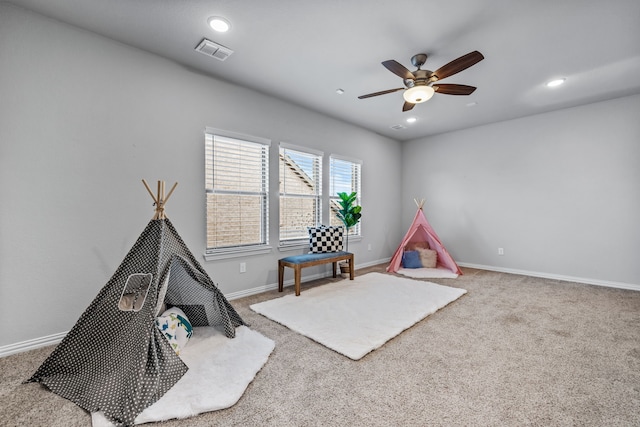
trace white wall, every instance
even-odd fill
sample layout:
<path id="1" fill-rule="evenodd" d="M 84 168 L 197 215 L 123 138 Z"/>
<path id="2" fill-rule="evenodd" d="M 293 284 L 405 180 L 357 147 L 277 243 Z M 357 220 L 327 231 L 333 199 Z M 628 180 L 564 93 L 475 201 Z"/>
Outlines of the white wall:
<path id="1" fill-rule="evenodd" d="M 403 223 L 406 228 L 414 214 L 412 198 L 426 198 L 425 214 L 454 258 L 463 263 L 582 279 L 589 281 L 640 286 L 640 96 L 637 95 L 436 136 L 403 144 Z M 497 256 L 498 247 L 504 248 L 504 256 Z"/>
<path id="2" fill-rule="evenodd" d="M 141 182 L 142 177 L 153 185 L 159 179 L 180 183 L 167 206 L 167 213 L 191 250 L 200 258 L 205 249 L 204 128 L 209 126 L 272 139 L 272 196 L 277 198 L 277 144 L 280 140 L 362 160 L 363 240 L 349 243 L 359 266 L 390 257 L 403 233 L 394 206 L 399 206 L 401 144 L 361 129 L 260 94 L 201 75 L 170 61 L 0 2 L 0 246 L 0 324 L 7 325 L 0 337 L 0 347 L 67 331 L 115 270 L 154 213 L 152 202 Z M 201 263 L 226 295 L 277 284 L 277 259 L 283 256 L 276 248 L 271 254 L 244 258 L 248 272 L 239 274 L 239 259 Z M 277 210 L 272 208 L 270 237 L 277 248 Z M 322 274 L 328 270 L 310 270 L 306 275 Z"/>

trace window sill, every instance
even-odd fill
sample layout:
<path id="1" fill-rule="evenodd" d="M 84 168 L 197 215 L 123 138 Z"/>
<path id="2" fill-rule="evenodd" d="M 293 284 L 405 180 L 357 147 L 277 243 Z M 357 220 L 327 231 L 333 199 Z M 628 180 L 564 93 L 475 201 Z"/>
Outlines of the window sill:
<path id="1" fill-rule="evenodd" d="M 302 250 L 307 249 L 309 248 L 309 244 L 308 240 L 304 240 L 300 241 L 295 241 L 281 242 L 278 247 L 279 252 L 284 252 Z"/>
<path id="2" fill-rule="evenodd" d="M 263 254 L 269 253 L 274 249 L 270 246 L 260 246 L 260 247 L 228 249 L 209 252 L 205 252 L 203 255 L 206 261 L 210 261 L 234 258 Z"/>

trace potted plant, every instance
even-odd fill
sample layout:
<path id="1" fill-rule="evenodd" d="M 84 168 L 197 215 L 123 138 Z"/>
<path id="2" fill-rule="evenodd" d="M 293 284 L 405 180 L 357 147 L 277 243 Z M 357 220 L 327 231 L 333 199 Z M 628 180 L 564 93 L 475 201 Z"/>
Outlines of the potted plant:
<path id="1" fill-rule="evenodd" d="M 337 217 L 341 220 L 345 228 L 345 251 L 348 252 L 348 241 L 349 229 L 354 226 L 360 221 L 361 216 L 361 206 L 355 204 L 357 197 L 357 193 L 353 191 L 350 195 L 345 192 L 341 192 L 337 193 L 340 199 L 338 202 L 340 208 L 336 212 Z M 340 263 L 341 273 L 349 273 L 349 264 L 345 262 Z"/>

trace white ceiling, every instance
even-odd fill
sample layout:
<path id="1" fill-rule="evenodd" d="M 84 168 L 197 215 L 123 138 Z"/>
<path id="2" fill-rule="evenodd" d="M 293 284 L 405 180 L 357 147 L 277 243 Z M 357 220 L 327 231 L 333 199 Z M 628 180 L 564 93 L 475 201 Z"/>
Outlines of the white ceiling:
<path id="1" fill-rule="evenodd" d="M 8 2 L 167 58 L 220 79 L 242 85 L 399 140 L 405 140 L 622 96 L 640 93 L 640 0 L 628 0 L 269 0 L 10 0 Z M 402 92 L 361 100 L 356 96 L 403 86 L 401 79 L 382 66 L 381 61 L 394 59 L 413 71 L 410 59 L 416 53 L 427 53 L 429 57 L 423 69 L 435 70 L 446 63 L 473 50 L 479 50 L 486 58 L 472 67 L 441 81 L 478 86 L 471 96 L 434 95 L 431 100 L 406 113 L 402 112 Z M 193 50 L 204 37 L 235 51 L 224 63 L 208 57 Z M 232 30 L 224 34 L 216 33 L 207 26 L 207 19 L 214 15 L 225 16 L 232 24 Z M 555 77 L 567 77 L 566 84 L 554 89 L 545 88 L 545 83 Z M 410 126 L 404 120 L 411 115 L 419 120 Z M 390 127 L 403 124 L 405 129 L 395 130 Z M 344 95 L 335 94 L 338 88 L 344 89 Z"/>

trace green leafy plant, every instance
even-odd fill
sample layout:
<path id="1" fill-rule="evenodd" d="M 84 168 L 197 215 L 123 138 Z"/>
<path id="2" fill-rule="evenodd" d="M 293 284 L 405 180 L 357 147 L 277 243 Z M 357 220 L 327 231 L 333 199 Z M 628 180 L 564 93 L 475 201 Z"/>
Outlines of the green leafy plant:
<path id="1" fill-rule="evenodd" d="M 350 195 L 345 192 L 341 192 L 337 193 L 340 199 L 338 202 L 340 208 L 336 210 L 336 215 L 344 224 L 346 231 L 345 233 L 346 237 L 346 250 L 348 253 L 348 239 L 349 229 L 354 226 L 357 225 L 361 218 L 361 206 L 355 204 L 357 197 L 357 193 L 353 191 Z"/>

